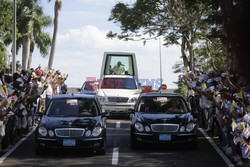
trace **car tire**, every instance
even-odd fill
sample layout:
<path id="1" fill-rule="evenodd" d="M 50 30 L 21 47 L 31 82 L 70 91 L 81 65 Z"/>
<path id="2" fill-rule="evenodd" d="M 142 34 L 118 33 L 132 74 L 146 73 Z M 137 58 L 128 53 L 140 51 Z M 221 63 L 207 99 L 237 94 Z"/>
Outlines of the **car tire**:
<path id="1" fill-rule="evenodd" d="M 130 143 L 131 149 L 134 149 L 132 150 L 137 149 L 139 148 L 139 144 L 136 140 L 134 135 L 131 134 L 131 138 Z"/>
<path id="2" fill-rule="evenodd" d="M 95 150 L 96 154 L 99 155 L 105 155 L 106 153 L 106 141 L 105 140 L 101 143 L 101 147 L 100 145 L 99 148 Z"/>
<path id="3" fill-rule="evenodd" d="M 45 150 L 45 149 L 40 146 L 36 144 L 35 150 L 35 154 L 38 155 L 44 155 L 46 151 Z"/>
<path id="4" fill-rule="evenodd" d="M 198 146 L 197 140 L 194 140 L 194 141 L 188 144 L 189 149 L 192 150 L 196 150 L 197 148 L 197 144 Z"/>

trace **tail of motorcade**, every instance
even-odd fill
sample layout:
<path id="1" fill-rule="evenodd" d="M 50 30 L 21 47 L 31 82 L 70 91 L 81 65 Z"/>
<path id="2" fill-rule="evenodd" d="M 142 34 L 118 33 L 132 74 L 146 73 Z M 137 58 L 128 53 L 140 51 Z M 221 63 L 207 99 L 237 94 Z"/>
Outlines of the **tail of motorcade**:
<path id="1" fill-rule="evenodd" d="M 129 109 L 133 108 L 141 92 L 138 76 L 138 72 L 136 58 L 135 53 L 125 52 L 105 52 L 103 58 L 100 76 L 100 82 L 99 89 L 97 94 L 100 102 L 104 110 L 111 114 L 128 114 Z"/>

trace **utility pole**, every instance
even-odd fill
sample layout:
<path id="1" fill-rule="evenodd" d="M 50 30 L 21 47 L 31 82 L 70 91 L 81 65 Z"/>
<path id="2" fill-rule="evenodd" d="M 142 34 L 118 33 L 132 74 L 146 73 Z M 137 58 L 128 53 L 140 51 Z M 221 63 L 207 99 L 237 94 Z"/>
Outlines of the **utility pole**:
<path id="1" fill-rule="evenodd" d="M 160 63 L 160 74 L 161 86 L 159 87 L 162 87 L 162 81 L 163 83 L 162 74 L 162 65 L 161 52 L 161 39 L 159 36 L 159 49 Z"/>
<path id="2" fill-rule="evenodd" d="M 12 76 L 16 71 L 16 0 L 13 0 L 13 36 L 12 43 L 13 41 L 12 48 Z"/>

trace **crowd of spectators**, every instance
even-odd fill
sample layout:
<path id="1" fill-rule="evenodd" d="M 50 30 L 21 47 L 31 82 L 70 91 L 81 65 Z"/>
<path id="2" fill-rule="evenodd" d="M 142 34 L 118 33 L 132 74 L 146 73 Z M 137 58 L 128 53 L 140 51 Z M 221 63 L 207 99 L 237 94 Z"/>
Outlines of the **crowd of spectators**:
<path id="1" fill-rule="evenodd" d="M 219 72 L 215 67 L 205 72 L 196 69 L 194 72 L 187 72 L 182 75 L 182 80 L 188 88 L 189 99 L 192 111 L 197 111 L 197 117 L 199 124 L 199 126 L 205 128 L 207 132 L 211 134 L 215 139 L 218 138 L 218 141 L 225 153 L 231 157 L 239 166 L 244 164 L 244 161 L 250 160 L 250 88 L 242 78 L 232 72 L 232 70 Z"/>
<path id="2" fill-rule="evenodd" d="M 14 73 L 13 76 L 11 75 L 4 74 L 4 72 L 0 72 L 0 152 L 2 152 L 5 148 L 12 147 L 17 141 L 28 133 L 34 126 L 39 112 L 44 112 L 47 103 L 53 95 L 67 92 L 67 88 L 64 82 L 67 79 L 68 75 L 64 75 L 60 73 L 60 71 L 44 69 L 44 71 L 40 66 L 36 69 L 24 70 Z"/>

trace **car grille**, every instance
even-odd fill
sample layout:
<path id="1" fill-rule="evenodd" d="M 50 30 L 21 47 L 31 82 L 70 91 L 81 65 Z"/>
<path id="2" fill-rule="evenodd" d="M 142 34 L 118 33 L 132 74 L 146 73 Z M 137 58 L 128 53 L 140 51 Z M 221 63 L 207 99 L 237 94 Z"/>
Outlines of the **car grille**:
<path id="1" fill-rule="evenodd" d="M 177 124 L 152 124 L 151 127 L 152 131 L 157 132 L 164 132 L 162 133 L 169 132 L 174 132 L 178 131 L 179 127 L 179 125 Z"/>
<path id="2" fill-rule="evenodd" d="M 122 103 L 127 103 L 129 98 L 125 97 L 108 97 L 109 102 L 113 102 Z"/>
<path id="3" fill-rule="evenodd" d="M 55 129 L 55 132 L 56 136 L 61 137 L 80 137 L 84 135 L 85 131 L 85 129 L 77 128 L 62 128 L 58 129 Z"/>

